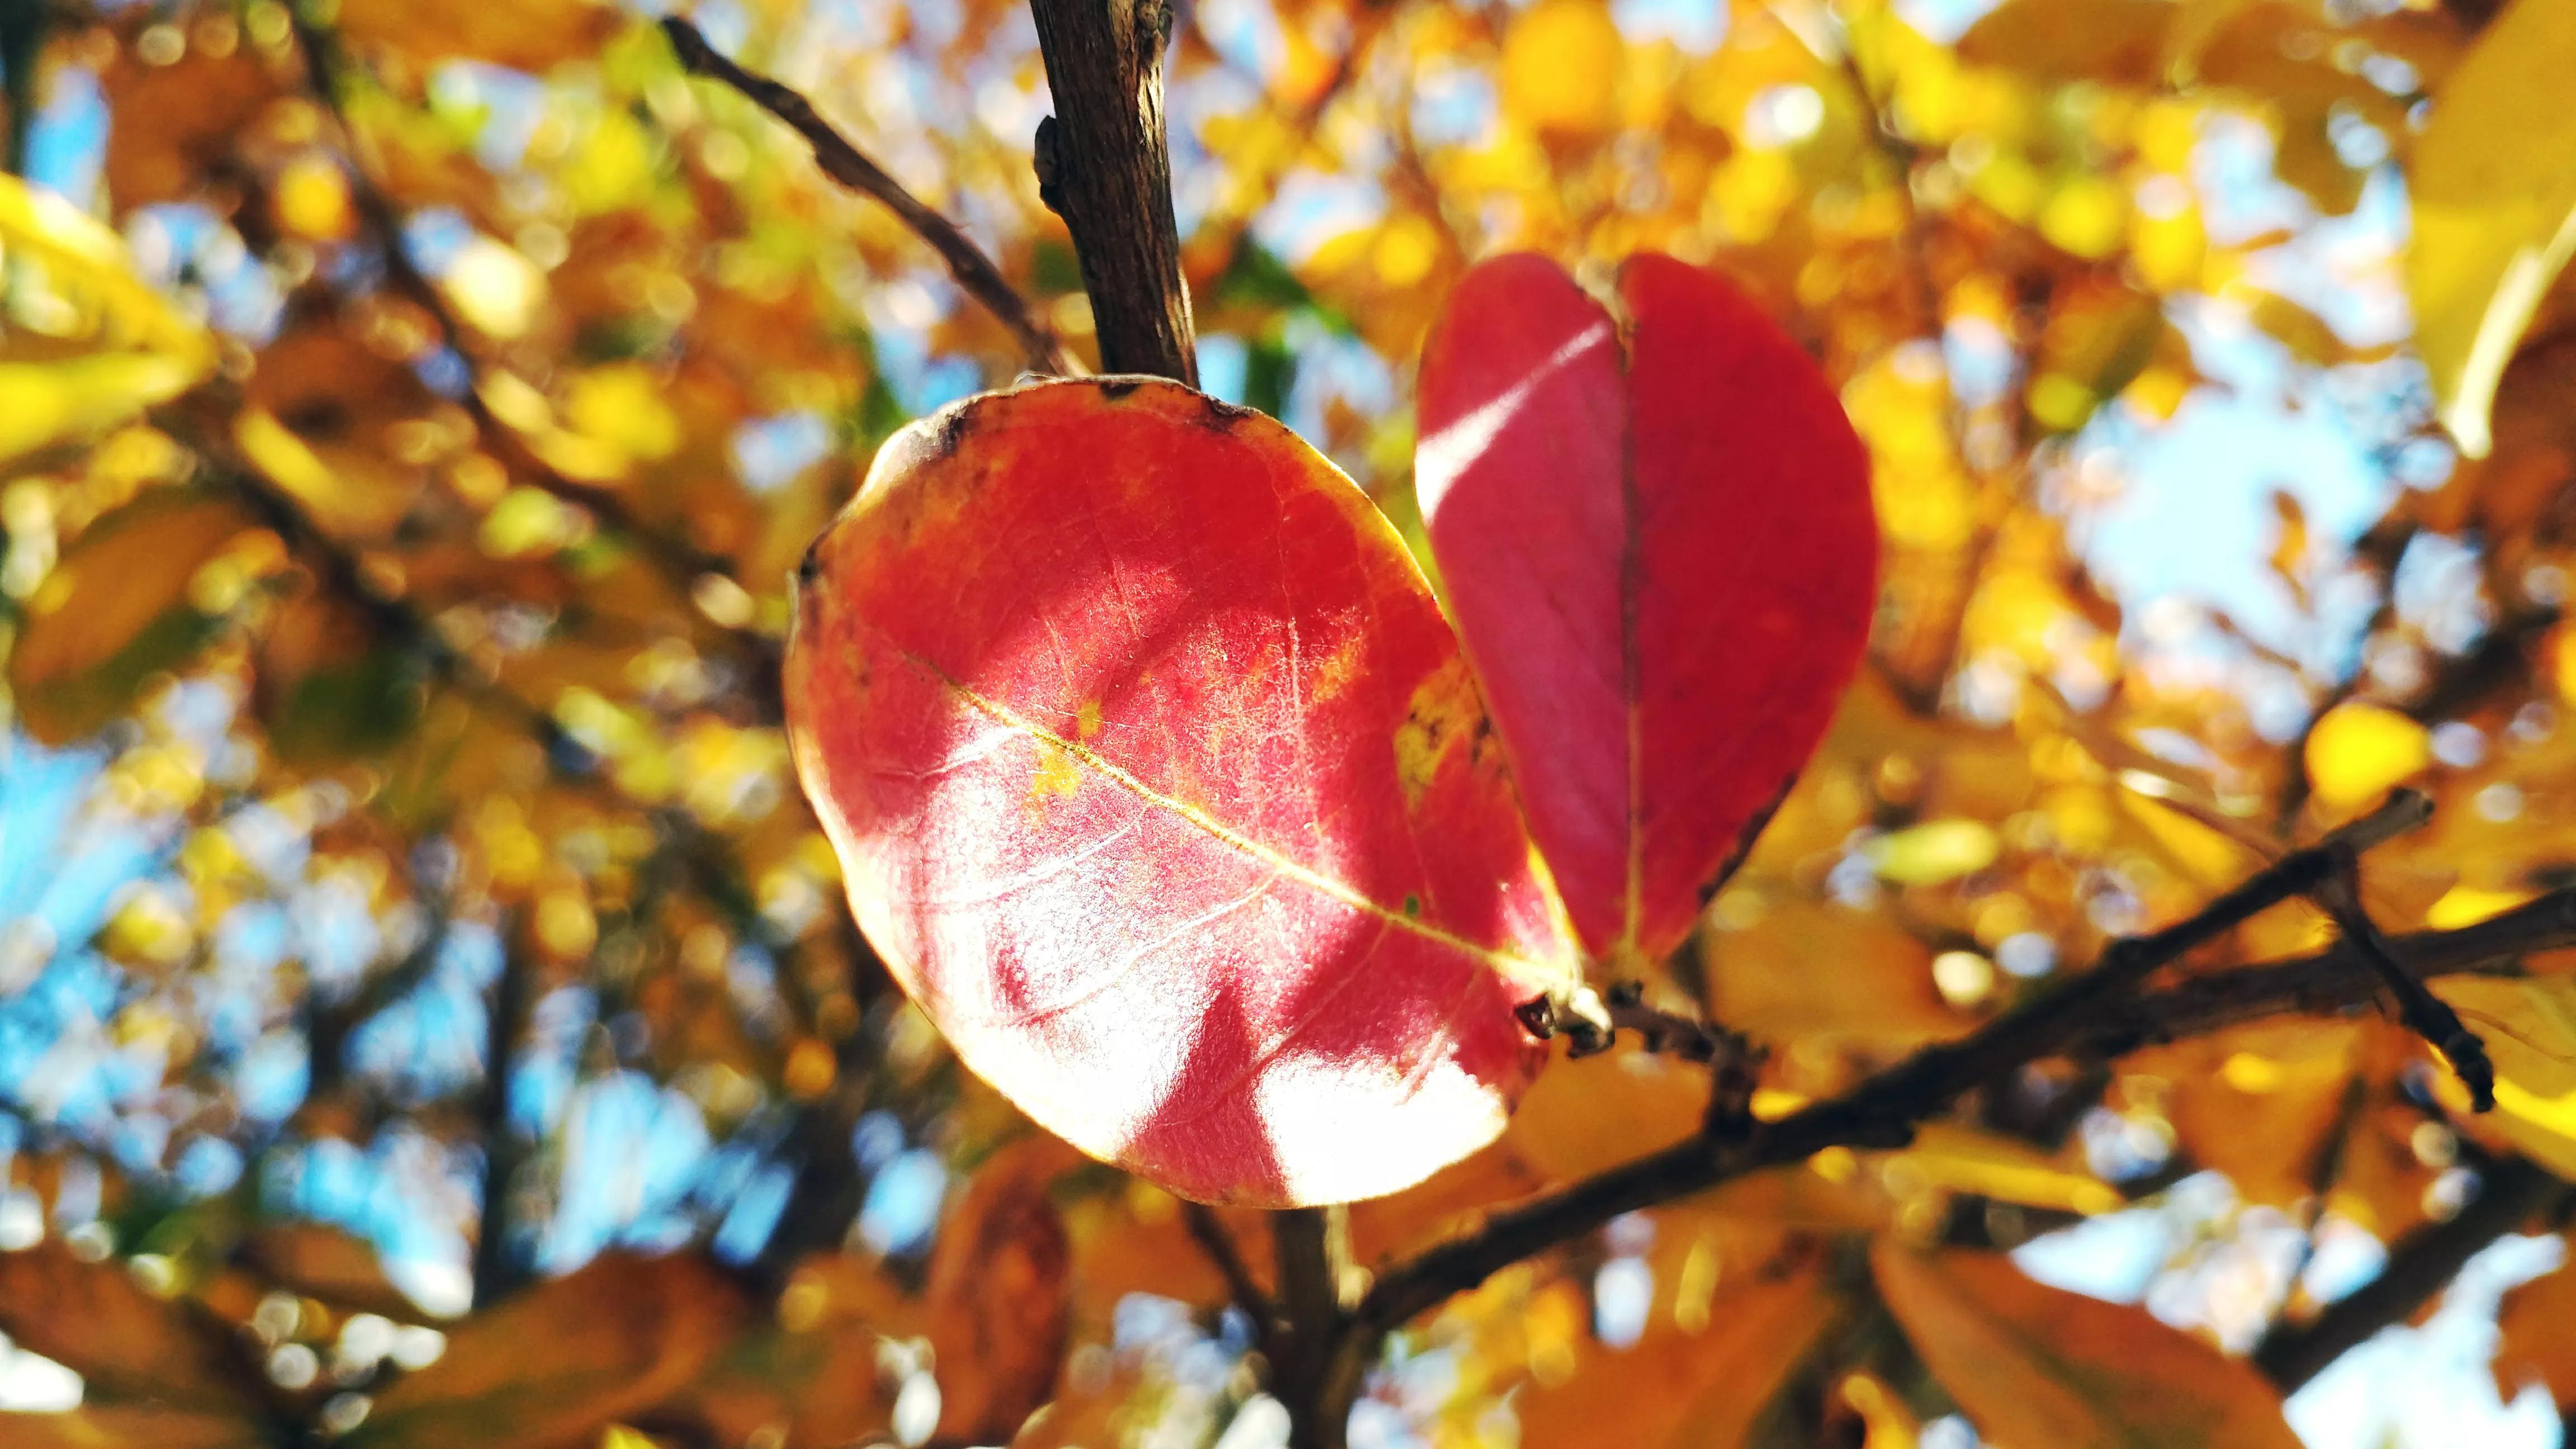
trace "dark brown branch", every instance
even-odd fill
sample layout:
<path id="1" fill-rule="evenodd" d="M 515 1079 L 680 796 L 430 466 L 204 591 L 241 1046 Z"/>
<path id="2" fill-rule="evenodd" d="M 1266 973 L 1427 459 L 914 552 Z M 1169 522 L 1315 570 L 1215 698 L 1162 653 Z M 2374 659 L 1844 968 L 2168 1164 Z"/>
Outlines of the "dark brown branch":
<path id="1" fill-rule="evenodd" d="M 506 954 L 491 994 L 485 1046 L 485 1083 L 476 1114 L 483 1156 L 479 1217 L 471 1267 L 473 1308 L 484 1310 L 523 1284 L 528 1267 L 516 1251 L 512 1208 L 515 1182 L 528 1155 L 527 1146 L 509 1119 L 510 1072 L 535 999 L 533 969 L 521 944 L 511 939 L 513 922 L 502 923 Z"/>
<path id="2" fill-rule="evenodd" d="M 1332 1371 L 1349 1312 L 1343 1295 L 1350 1259 L 1347 1208 L 1337 1207 L 1281 1210 L 1271 1216 L 1279 1282 L 1280 1327 L 1272 1351 L 1272 1390 L 1291 1414 L 1291 1444 L 1303 1449 L 1342 1449 L 1351 1402 L 1326 1391 L 1326 1378 Z"/>
<path id="3" fill-rule="evenodd" d="M 1604 995 L 1605 1008 L 1613 1033 L 1622 1028 L 1636 1032 L 1647 1051 L 1705 1064 L 1743 1055 L 1751 1049 L 1743 1040 L 1713 1025 L 1649 1005 L 1644 1001 L 1642 983 L 1624 982 L 1610 988 Z"/>
<path id="4" fill-rule="evenodd" d="M 1090 301 L 1104 371 L 1158 375 L 1196 386 L 1193 322 L 1172 205 L 1161 68 L 1173 17 L 1170 0 L 1031 0 L 1056 112 L 1039 127 L 1034 148 L 1042 197 L 1070 230 Z"/>
<path id="5" fill-rule="evenodd" d="M 2088 974 L 1954 1042 L 1932 1045 L 1839 1098 L 1817 1103 L 1735 1140 L 1690 1139 L 1494 1217 L 1478 1232 L 1435 1248 L 1383 1276 L 1355 1311 L 1341 1351 L 1365 1363 L 1385 1333 L 1510 1263 L 1591 1232 L 1622 1213 L 1664 1202 L 1764 1168 L 1797 1163 L 1830 1146 L 1893 1147 L 1909 1142 L 1913 1128 L 1980 1086 L 2005 1080 L 2021 1068 L 2090 1038 L 2102 1019 L 2154 972 L 2284 900 L 2314 892 L 2346 851 L 2366 850 L 2429 819 L 2429 800 L 2404 792 L 2320 844 L 2290 853 L 2186 920 L 2151 935 L 2116 942 Z"/>
<path id="6" fill-rule="evenodd" d="M 2271 1016 L 2294 1013 L 2329 1015 L 2356 1009 L 2377 999 L 2381 983 L 2351 944 L 2341 942 L 2311 955 L 2191 979 L 2145 996 L 2111 1014 L 2070 1051 L 2076 1055 L 2115 1055 L 2142 1041 L 2173 1040 Z M 2386 940 L 2386 949 L 2416 975 L 2428 977 L 2468 972 L 2535 951 L 2576 948 L 2576 888 L 2550 893 L 2482 922 L 2450 930 L 2417 933 Z"/>
<path id="7" fill-rule="evenodd" d="M 2298 1389 L 2344 1354 L 2388 1327 L 2405 1321 L 2453 1281 L 2469 1259 L 2500 1238 L 2569 1199 L 2571 1188 L 2549 1172 L 2520 1159 L 2503 1159 L 2484 1168 L 2479 1193 L 2451 1219 L 2423 1228 L 2397 1243 L 2379 1275 L 2308 1322 L 2276 1329 L 2254 1350 L 2253 1361 L 2284 1393 Z"/>
<path id="8" fill-rule="evenodd" d="M 1061 376 L 1079 371 L 1051 329 L 1038 318 L 988 255 L 952 221 L 917 198 L 820 115 L 805 96 L 782 83 L 743 68 L 715 50 L 690 20 L 667 15 L 660 24 L 687 72 L 725 83 L 796 132 L 810 147 L 819 168 L 841 186 L 879 201 L 940 256 L 954 281 L 1007 328 L 1021 346 L 1030 370 Z"/>
<path id="9" fill-rule="evenodd" d="M 372 978 L 352 997 L 327 1009 L 317 1004 L 311 1009 L 308 1029 L 309 1097 L 323 1097 L 339 1084 L 345 1070 L 344 1058 L 349 1038 L 365 1023 L 424 983 L 436 968 L 448 937 L 451 916 L 443 893 L 430 893 L 426 905 L 429 921 L 420 942 L 390 968 Z"/>

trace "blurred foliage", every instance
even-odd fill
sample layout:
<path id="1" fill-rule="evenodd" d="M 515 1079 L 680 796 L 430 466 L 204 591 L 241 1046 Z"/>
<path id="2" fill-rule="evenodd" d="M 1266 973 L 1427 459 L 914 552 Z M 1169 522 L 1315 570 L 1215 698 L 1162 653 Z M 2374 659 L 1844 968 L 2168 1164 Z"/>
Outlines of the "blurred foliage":
<path id="1" fill-rule="evenodd" d="M 893 426 L 1016 371 L 1015 346 L 887 213 L 831 190 L 795 141 L 734 95 L 685 78 L 646 17 L 590 0 L 82 1 L 8 7 L 12 148 L 39 182 L 0 177 L 0 614 L 12 730 L 0 775 L 0 1308 L 10 1445 L 723 1445 L 1208 1443 L 1273 1440 L 1244 1321 L 1173 1199 L 1050 1144 L 949 1060 L 844 919 L 831 857 L 790 782 L 774 686 L 788 571 Z M 2558 0 L 1655 0 L 1201 0 L 1180 24 L 1171 93 L 1182 227 L 1211 386 L 1288 419 L 1412 530 L 1410 374 L 1425 325 L 1468 261 L 1517 246 L 1599 270 L 1647 247 L 1726 268 L 1818 350 L 1873 453 L 1890 563 L 1875 654 L 1824 748 L 1658 992 L 1770 1044 L 1760 1111 L 1820 1096 L 2046 989 L 2114 936 L 2185 916 L 2271 854 L 2414 782 L 2443 801 L 2435 829 L 2372 858 L 2369 904 L 2389 931 L 2466 926 L 2576 878 L 2576 641 L 2559 622 L 2576 542 L 2576 301 L 2556 277 L 2576 238 L 2576 153 L 2554 82 L 2576 66 L 2576 26 Z M 2264 1021 L 2030 1078 L 1893 1153 L 1835 1153 L 1615 1224 L 1597 1240 L 1506 1271 L 1398 1337 L 1362 1404 L 1383 1444 L 1913 1444 L 1956 1411 L 2006 1443 L 2205 1443 L 2213 1412 L 2280 1443 L 2274 1391 L 2217 1356 L 2320 1310 L 2322 1245 L 2396 1242 L 2457 1210 L 2489 1152 L 2576 1174 L 2571 961 L 2542 955 L 2520 975 L 2446 985 L 2507 1071 L 2501 1112 L 2470 1124 L 2413 1037 L 2379 1017 Z M 1080 352 L 1090 312 L 1027 161 L 1045 90 L 1030 20 L 1003 0 L 828 6 L 744 0 L 697 13 L 719 45 L 803 89 L 894 173 L 964 225 Z M 1503 1142 L 1414 1191 L 1350 1213 L 1363 1266 L 1694 1130 L 1707 1090 L 1692 1068 L 1627 1050 L 1552 1068 Z M 2148 1311 L 2041 1289 L 1975 1253 L 2112 1211 L 2178 1221 Z M 2192 509 L 2261 508 L 2271 535 L 2211 598 L 2139 563 L 2201 546 L 2136 505 L 2190 484 Z M 2498 1374 L 2576 1403 L 2563 1272 L 2510 1299 Z M 2301 428 L 2357 459 L 2342 484 L 2204 474 Z M 2313 950 L 2325 923 L 2291 906 L 2205 953 L 2206 968 Z M 1261 1222 L 1225 1219 L 1257 1262 Z"/>

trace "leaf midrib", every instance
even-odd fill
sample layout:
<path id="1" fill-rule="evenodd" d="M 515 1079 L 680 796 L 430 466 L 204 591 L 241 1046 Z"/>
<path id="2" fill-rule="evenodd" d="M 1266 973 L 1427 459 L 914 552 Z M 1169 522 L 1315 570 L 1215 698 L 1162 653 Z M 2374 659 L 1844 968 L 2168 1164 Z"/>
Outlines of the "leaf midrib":
<path id="1" fill-rule="evenodd" d="M 1174 813 L 1217 840 L 1317 892 L 1400 930 L 1454 950 L 1521 983 L 1545 987 L 1558 974 L 1523 956 L 1483 945 L 1378 902 L 1345 883 L 1334 879 L 1229 826 L 1201 808 L 1157 790 L 1137 776 L 1079 741 L 1069 740 L 1002 703 L 984 695 L 911 650 L 894 645 L 900 657 L 938 680 L 970 707 L 1004 727 L 1061 750 L 1088 769 L 1152 806 Z"/>

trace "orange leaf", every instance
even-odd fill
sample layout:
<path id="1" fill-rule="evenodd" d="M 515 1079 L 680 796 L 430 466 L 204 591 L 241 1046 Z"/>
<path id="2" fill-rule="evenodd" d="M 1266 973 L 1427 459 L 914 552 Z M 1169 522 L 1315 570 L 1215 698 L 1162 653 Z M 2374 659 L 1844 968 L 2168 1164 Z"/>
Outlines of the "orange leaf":
<path id="1" fill-rule="evenodd" d="M 2534 1380 L 2545 1386 L 2559 1410 L 2576 1409 L 2576 1336 L 2568 1330 L 2576 1321 L 2576 1271 L 2564 1267 L 2509 1291 L 2501 1301 L 2498 1317 L 2500 1341 L 2492 1367 L 2501 1397 L 2509 1400 Z"/>
<path id="2" fill-rule="evenodd" d="M 652 1259 L 612 1253 L 563 1278 L 546 1282 L 451 1329 L 444 1356 L 381 1394 L 364 1425 L 342 1442 L 367 1449 L 421 1449 L 470 1443 L 488 1449 L 550 1449 L 596 1433 L 608 1423 L 659 1403 L 690 1384 L 754 1322 L 755 1311 L 745 1291 L 712 1264 L 685 1254 Z"/>
<path id="3" fill-rule="evenodd" d="M 1635 1345 L 1615 1349 L 1586 1338 L 1573 1371 L 1559 1382 L 1535 1385 L 1514 1399 L 1523 1442 L 1535 1449 L 1580 1445 L 1730 1449 L 1742 1442 L 1755 1421 L 1821 1336 L 1837 1309 L 1818 1272 L 1812 1271 L 1719 1293 L 1697 1332 L 1679 1325 L 1669 1311 L 1660 1313 Z"/>
<path id="4" fill-rule="evenodd" d="M 88 1399 L 228 1416 L 250 1414 L 256 1402 L 251 1370 L 232 1355 L 219 1325 L 202 1320 L 188 1303 L 161 1299 L 147 1292 L 119 1262 L 84 1263 L 60 1240 L 47 1240 L 20 1251 L 0 1253 L 0 1329 L 22 1349 L 56 1361 L 82 1375 Z"/>
<path id="5" fill-rule="evenodd" d="M 942 1397 L 938 1434 L 943 1438 L 982 1443 L 1006 1441 L 1050 1396 L 1068 1333 L 1069 1242 L 1048 1190 L 1071 1154 L 1051 1139 L 1033 1138 L 1008 1146 L 981 1170 L 942 1228 L 928 1268 L 929 1327 Z"/>
<path id="6" fill-rule="evenodd" d="M 63 1413 L 0 1413 L 0 1443 L 12 1449 L 261 1449 L 274 1441 L 260 1424 L 243 1418 L 172 1411 L 133 1405 L 88 1405 Z"/>
<path id="7" fill-rule="evenodd" d="M 182 663 L 212 636 L 216 621 L 190 597 L 190 583 L 200 567 L 224 552 L 250 523 L 238 506 L 212 493 L 172 489 L 148 492 L 92 524 L 72 545 L 31 600 L 6 666 L 20 721 L 41 740 L 60 742 L 91 732 L 125 712 L 147 679 Z"/>
<path id="8" fill-rule="evenodd" d="M 1954 1251 L 1925 1256 L 1883 1238 L 1872 1255 L 1881 1294 L 1926 1364 L 1985 1437 L 2007 1446 L 2056 1449 L 2297 1449 L 2298 1441 L 2284 1422 L 2278 1393 L 2253 1367 L 2136 1309 L 2036 1284 L 2001 1255 Z"/>
<path id="9" fill-rule="evenodd" d="M 401 1319 L 418 1319 L 423 1311 L 387 1279 L 373 1245 L 342 1230 L 318 1222 L 278 1223 L 256 1229 L 236 1249 L 242 1260 L 270 1282 L 337 1307 Z"/>

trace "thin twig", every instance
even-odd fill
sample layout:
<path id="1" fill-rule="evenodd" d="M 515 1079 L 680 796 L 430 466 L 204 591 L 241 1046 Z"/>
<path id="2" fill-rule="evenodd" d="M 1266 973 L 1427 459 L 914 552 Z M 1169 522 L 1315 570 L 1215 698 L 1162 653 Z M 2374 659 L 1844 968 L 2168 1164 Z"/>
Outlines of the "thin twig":
<path id="1" fill-rule="evenodd" d="M 2381 984 L 2352 943 L 2340 942 L 2310 955 L 2193 978 L 2144 996 L 2106 1016 L 2071 1052 L 2080 1055 L 2114 1056 L 2141 1042 L 2175 1040 L 2282 1014 L 2334 1015 L 2362 1007 L 2377 999 Z M 2460 974 L 2538 951 L 2576 948 L 2576 888 L 2553 892 L 2474 925 L 2387 939 L 2384 948 L 2418 977 Z"/>
<path id="2" fill-rule="evenodd" d="M 1252 1276 L 1232 1236 L 1215 1210 L 1200 1203 L 1185 1203 L 1183 1216 L 1187 1229 L 1223 1277 L 1235 1305 L 1248 1316 L 1266 1344 L 1275 1330 L 1273 1304 Z"/>
<path id="3" fill-rule="evenodd" d="M 819 167 L 839 185 L 882 203 L 941 258 L 958 286 L 993 314 L 1019 342 L 1031 370 L 1059 376 L 1074 375 L 1080 371 L 1050 327 L 1040 320 L 987 254 L 952 221 L 917 198 L 820 115 L 805 95 L 777 81 L 746 69 L 715 50 L 700 31 L 686 18 L 666 15 L 660 24 L 686 71 L 726 84 L 796 132 L 809 146 Z"/>
<path id="4" fill-rule="evenodd" d="M 2403 1022 L 2442 1053 L 2469 1092 L 2476 1112 L 2490 1111 L 2494 1104 L 2494 1072 L 2479 1038 L 2467 1028 L 2454 1010 L 2435 996 L 2395 957 L 2362 904 L 2356 858 L 2346 851 L 2313 896 L 2335 921 L 2343 938 L 2395 996 Z"/>
<path id="5" fill-rule="evenodd" d="M 685 587 L 706 573 L 734 580 L 738 571 L 732 558 L 646 524 L 613 488 L 576 483 L 545 462 L 516 428 L 495 414 L 482 389 L 483 362 L 474 353 L 468 333 L 435 283 L 412 261 L 403 244 L 404 217 L 364 164 L 358 130 L 345 111 L 341 94 L 343 63 L 335 33 L 311 19 L 302 5 L 288 6 L 292 29 L 306 62 L 308 89 L 332 118 L 346 151 L 352 206 L 384 267 L 387 286 L 422 311 L 445 346 L 465 363 L 471 377 L 456 400 L 471 419 L 481 442 L 508 463 L 513 476 L 582 510 Z M 783 709 L 777 695 L 779 645 L 752 627 L 726 627 L 720 630 L 751 658 L 753 677 L 764 684 L 752 693 L 768 720 L 775 721 Z"/>
<path id="6" fill-rule="evenodd" d="M 1748 1049 L 1740 1038 L 1708 1023 L 1648 1005 L 1643 998 L 1643 983 L 1631 981 L 1612 986 L 1603 997 L 1612 1030 L 1625 1029 L 1635 1031 L 1648 1051 L 1699 1063 L 1712 1063 Z"/>

